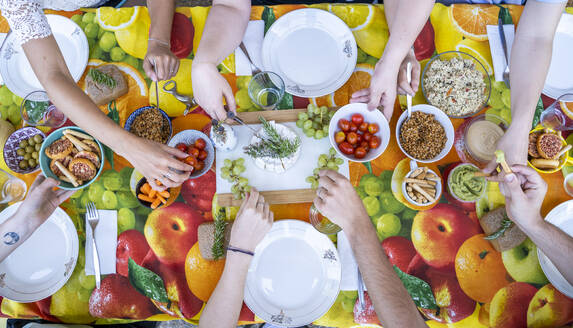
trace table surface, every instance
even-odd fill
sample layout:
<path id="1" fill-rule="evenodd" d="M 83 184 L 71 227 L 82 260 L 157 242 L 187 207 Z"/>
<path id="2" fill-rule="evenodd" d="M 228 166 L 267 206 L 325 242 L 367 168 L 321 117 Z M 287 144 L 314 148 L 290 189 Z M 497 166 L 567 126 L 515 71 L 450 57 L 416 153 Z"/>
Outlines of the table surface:
<path id="1" fill-rule="evenodd" d="M 1 298 L 0 316 L 22 318 L 41 318 L 69 323 L 116 323 L 128 319 L 167 320 L 182 318 L 197 324 L 200 311 L 219 279 L 224 263 L 204 260 L 199 254 L 196 233 L 198 224 L 212 219 L 212 199 L 215 192 L 215 173 L 211 171 L 200 179 L 188 181 L 172 192 L 180 194 L 171 206 L 151 212 L 140 205 L 133 196 L 130 181 L 133 169 L 125 159 L 114 155 L 113 166 L 108 162 L 98 180 L 62 205 L 77 226 L 81 247 L 77 268 L 67 284 L 53 296 L 36 303 L 22 304 Z M 422 228 L 423 241 L 415 245 L 417 256 L 401 259 L 414 268 L 408 272 L 428 280 L 441 308 L 440 314 L 424 311 L 431 327 L 447 327 L 439 322 L 459 322 L 448 327 L 482 327 L 490 312 L 501 312 L 501 316 L 536 316 L 541 314 L 527 313 L 527 307 L 497 308 L 498 304 L 487 304 L 505 286 L 523 288 L 526 284 L 539 290 L 540 296 L 553 292 L 536 259 L 521 262 L 504 255 L 504 268 L 481 266 L 482 274 L 475 277 L 452 264 L 460 244 L 466 241 L 477 250 L 484 246 L 473 238 L 457 238 L 451 245 L 445 240 L 433 240 Z M 116 286 L 105 291 L 111 298 L 106 304 L 89 304 L 95 283 L 84 275 L 84 251 L 85 227 L 83 223 L 84 205 L 88 200 L 94 200 L 99 209 L 119 209 L 119 231 L 134 230 L 119 236 L 120 241 L 131 235 L 138 250 L 148 254 L 139 263 L 158 274 L 168 291 L 169 303 L 154 302 L 138 293 L 120 273 L 103 277 L 104 284 Z M 455 232 L 465 236 L 475 235 L 479 230 L 475 204 L 463 204 L 454 200 L 445 191 L 439 206 L 432 209 L 407 208 L 397 186 L 408 169 L 408 161 L 392 136 L 388 149 L 368 166 L 358 163 L 350 162 L 350 180 L 358 187 L 363 176 L 373 174 L 382 185 L 382 193 L 368 195 L 377 199 L 381 209 L 372 218 L 376 220 L 383 215 L 394 223 L 385 229 L 380 237 L 401 236 L 411 246 L 412 222 L 440 215 L 445 220 L 458 220 L 467 231 Z M 137 44 L 146 44 L 148 26 L 147 11 L 142 9 L 134 24 L 121 31 L 92 33 L 100 28 L 91 11 L 55 12 L 64 16 L 83 15 L 81 28 L 91 29 L 89 68 L 108 62 L 118 65 L 128 79 L 130 92 L 116 101 L 118 124 L 123 126 L 128 115 L 139 107 L 148 105 L 153 97 L 142 69 L 142 59 L 146 51 Z M 458 49 L 477 56 L 493 74 L 488 40 L 474 36 L 485 31 L 487 16 L 482 21 L 473 14 L 492 13 L 489 24 L 497 24 L 498 7 L 486 5 L 462 5 L 448 6 L 436 3 L 430 19 L 415 43 L 416 56 L 423 68 L 433 54 Z M 373 21 L 354 33 L 359 47 L 358 66 L 350 81 L 333 94 L 310 100 L 314 103 L 335 107 L 348 103 L 350 94 L 358 88 L 367 86 L 375 64 L 382 53 L 388 34 L 382 5 L 367 7 Z M 192 92 L 189 80 L 192 54 L 196 51 L 209 9 L 205 7 L 180 7 L 177 12 L 188 17 L 191 23 L 175 27 L 182 37 L 194 32 L 193 44 L 184 44 L 179 51 L 185 55 L 176 78 L 180 93 L 188 94 Z M 211 119 L 199 112 L 181 116 L 185 106 L 169 95 L 161 94 L 161 105 L 172 118 L 174 133 L 187 129 L 208 130 Z M 329 312 L 314 323 L 325 326 L 348 327 L 355 325 L 354 318 L 361 316 L 352 309 L 358 293 L 346 292 L 340 294 Z M 239 111 L 253 110 L 252 105 L 245 96 L 249 78 L 234 76 L 234 56 L 230 55 L 220 67 L 242 106 Z M 542 176 L 550 186 L 541 211 L 543 215 L 570 197 L 563 191 L 563 174 L 558 172 Z M 283 5 L 271 7 L 252 7 L 251 19 L 263 19 L 267 26 L 286 13 L 306 5 Z M 276 219 L 299 219 L 307 221 L 310 204 L 273 205 Z M 366 18 L 363 10 L 350 11 L 351 5 L 323 5 L 310 6 L 332 11 L 346 21 Z M 503 201 L 496 184 L 490 184 L 482 200 L 478 202 L 478 210 L 501 206 Z M 500 101 L 502 86 L 494 82 L 497 98 L 483 111 L 504 119 L 510 119 L 509 108 Z M 427 166 L 443 175 L 448 166 L 465 157 L 455 146 L 445 158 Z M 189 228 L 187 235 L 178 236 L 162 223 L 179 216 Z M 309 100 L 286 95 L 281 108 L 304 108 Z M 448 269 L 440 271 L 435 281 L 427 276 L 436 273 L 434 259 L 449 260 Z M 244 322 L 261 321 L 244 305 L 239 319 Z M 522 6 L 508 6 L 513 20 L 517 22 L 523 10 Z M 113 48 L 96 46 L 103 37 L 117 41 Z M 1 111 L 13 111 L 16 106 L 4 96 Z M 89 308 L 104 307 L 102 318 L 92 317 Z M 400 112 L 398 102 L 390 124 L 393 130 Z M 0 16 L 0 32 L 8 32 L 7 21 Z M 501 264 L 502 254 L 492 250 L 489 256 Z M 548 314 L 547 320 L 565 324 L 558 315 Z M 414 104 L 425 102 L 420 89 L 414 98 Z M 177 259 L 176 264 L 164 264 L 165 256 Z M 452 119 L 455 129 L 464 123 L 464 119 Z M 36 175 L 19 176 L 30 184 Z M 441 245 L 441 251 L 432 253 L 430 245 Z M 161 238 L 155 239 L 148 237 L 154 232 L 161 232 Z M 568 303 L 557 296 L 555 306 Z M 468 19 L 475 19 L 478 24 L 463 24 Z M 4 85 L 0 90 L 2 94 L 9 92 Z M 100 106 L 103 111 L 108 112 L 108 106 Z M 471 26 L 471 31 L 460 26 Z M 78 84 L 83 87 L 83 77 Z"/>

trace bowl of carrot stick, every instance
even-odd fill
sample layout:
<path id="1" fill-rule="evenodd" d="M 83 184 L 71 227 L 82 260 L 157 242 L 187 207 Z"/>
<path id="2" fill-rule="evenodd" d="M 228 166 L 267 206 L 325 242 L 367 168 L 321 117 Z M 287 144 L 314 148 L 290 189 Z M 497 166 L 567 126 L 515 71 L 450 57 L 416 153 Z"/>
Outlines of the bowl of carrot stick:
<path id="1" fill-rule="evenodd" d="M 142 178 L 138 183 L 136 187 L 136 193 L 138 201 L 144 206 L 152 209 L 156 209 L 166 204 L 171 195 L 168 189 L 160 192 L 152 188 L 148 182 L 146 178 Z"/>

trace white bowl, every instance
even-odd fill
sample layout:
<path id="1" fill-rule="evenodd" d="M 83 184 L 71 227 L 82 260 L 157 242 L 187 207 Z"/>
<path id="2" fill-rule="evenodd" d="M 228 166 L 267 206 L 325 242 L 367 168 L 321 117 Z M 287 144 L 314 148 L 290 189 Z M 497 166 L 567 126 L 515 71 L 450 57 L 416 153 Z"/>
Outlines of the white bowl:
<path id="1" fill-rule="evenodd" d="M 374 160 L 382 154 L 388 146 L 391 135 L 388 122 L 383 114 L 378 110 L 369 111 L 366 103 L 352 103 L 339 108 L 329 122 L 329 139 L 332 146 L 340 156 L 354 162 L 366 162 Z M 346 155 L 339 150 L 338 145 L 335 141 L 334 137 L 335 133 L 339 131 L 338 122 L 341 119 L 346 119 L 350 121 L 352 115 L 357 113 L 362 115 L 367 123 L 377 123 L 379 127 L 379 131 L 375 134 L 380 140 L 380 146 L 375 149 L 371 149 L 364 158 L 360 159 L 355 158 L 353 155 Z"/>
<path id="2" fill-rule="evenodd" d="M 405 110 L 399 118 L 396 127 L 396 136 L 397 142 L 402 152 L 409 158 L 422 163 L 430 163 L 438 161 L 447 155 L 450 151 L 453 145 L 454 139 L 454 129 L 451 120 L 444 112 L 437 108 L 437 107 L 425 104 L 420 104 L 412 107 L 412 113 L 417 112 L 417 111 L 429 114 L 433 114 L 436 120 L 441 124 L 445 131 L 447 140 L 445 145 L 441 152 L 437 156 L 432 159 L 426 160 L 417 159 L 408 154 L 403 148 L 400 141 L 400 127 L 407 118 L 407 111 Z"/>
<path id="3" fill-rule="evenodd" d="M 406 183 L 403 179 L 402 183 L 402 193 L 405 199 L 412 204 L 420 207 L 432 205 L 440 200 L 442 195 L 442 182 L 440 178 L 436 184 L 436 194 L 435 201 L 431 203 L 421 203 L 413 200 L 408 194 L 406 188 Z M 405 175 L 404 179 L 411 177 L 410 176 L 418 167 L 415 160 L 410 162 L 410 171 Z M 432 170 L 428 168 L 428 172 L 432 172 L 435 176 L 440 177 Z"/>

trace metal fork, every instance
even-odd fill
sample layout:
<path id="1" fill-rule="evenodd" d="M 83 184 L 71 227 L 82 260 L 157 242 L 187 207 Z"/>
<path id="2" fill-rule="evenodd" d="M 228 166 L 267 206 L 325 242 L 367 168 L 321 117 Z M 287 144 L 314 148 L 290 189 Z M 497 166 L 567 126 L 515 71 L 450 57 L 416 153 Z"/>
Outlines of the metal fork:
<path id="1" fill-rule="evenodd" d="M 99 257 L 95 240 L 95 230 L 99 222 L 99 214 L 95 205 L 93 202 L 89 202 L 86 206 L 86 215 L 87 219 L 92 231 L 92 244 L 94 267 L 96 283 L 96 287 L 100 288 L 101 279 L 101 275 Z"/>
<path id="2" fill-rule="evenodd" d="M 510 87 L 510 81 L 509 76 L 510 72 L 509 63 L 509 56 L 507 44 L 507 39 L 506 41 L 504 30 L 504 25 L 501 16 L 498 20 L 498 30 L 500 37 L 501 42 L 504 53 L 505 63 L 506 65 L 503 74 L 503 80 L 509 90 Z"/>
<path id="3" fill-rule="evenodd" d="M 257 74 L 263 72 L 260 68 L 256 66 L 250 56 L 244 43 L 242 41 L 239 46 L 240 48 L 247 58 L 250 64 L 253 76 L 257 75 Z M 264 85 L 265 84 L 274 83 L 269 79 L 268 74 L 263 74 L 262 76 Z"/>

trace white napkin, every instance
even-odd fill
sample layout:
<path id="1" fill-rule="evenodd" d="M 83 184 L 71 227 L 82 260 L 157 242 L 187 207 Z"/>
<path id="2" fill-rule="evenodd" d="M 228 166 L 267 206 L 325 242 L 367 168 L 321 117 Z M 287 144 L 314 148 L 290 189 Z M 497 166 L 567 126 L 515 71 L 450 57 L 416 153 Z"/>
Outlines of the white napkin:
<path id="1" fill-rule="evenodd" d="M 117 211 L 113 210 L 98 210 L 100 220 L 95 230 L 96 242 L 99 257 L 101 275 L 116 273 L 116 260 L 117 238 Z M 94 275 L 93 253 L 91 240 L 92 236 L 92 230 L 86 218 L 86 229 L 85 262 L 85 275 Z"/>
<path id="2" fill-rule="evenodd" d="M 354 291 L 358 290 L 358 266 L 355 259 L 351 246 L 348 240 L 343 231 L 340 231 L 337 235 L 337 246 L 340 259 L 341 263 L 341 279 L 340 290 L 349 291 Z M 365 285 L 363 282 L 364 290 L 367 290 Z"/>
<path id="3" fill-rule="evenodd" d="M 8 34 L 9 33 L 0 33 L 0 45 L 3 45 L 3 43 L 6 38 Z M 3 79 L 2 78 L 0 74 L 0 85 L 3 85 L 4 83 Z"/>
<path id="4" fill-rule="evenodd" d="M 494 68 L 494 75 L 496 81 L 503 81 L 503 73 L 505 69 L 505 61 L 503 48 L 497 25 L 487 25 L 487 33 L 489 41 L 491 54 Z M 510 59 L 513 40 L 514 40 L 515 28 L 514 24 L 504 24 L 504 32 L 506 40 L 508 52 L 508 65 Z"/>
<path id="5" fill-rule="evenodd" d="M 262 63 L 261 52 L 264 33 L 264 21 L 260 20 L 256 20 L 254 21 L 249 21 L 242 41 L 247 49 L 249 55 L 253 62 L 258 68 L 263 69 Z M 237 76 L 248 76 L 253 75 L 249 61 L 241 49 L 238 46 L 235 50 L 235 70 Z"/>

